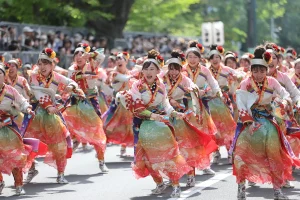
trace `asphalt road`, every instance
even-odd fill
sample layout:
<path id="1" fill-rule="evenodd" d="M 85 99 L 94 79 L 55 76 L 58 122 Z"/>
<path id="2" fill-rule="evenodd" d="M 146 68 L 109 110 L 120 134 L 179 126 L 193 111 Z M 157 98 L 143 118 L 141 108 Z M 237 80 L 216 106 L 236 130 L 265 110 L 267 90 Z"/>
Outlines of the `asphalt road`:
<path id="1" fill-rule="evenodd" d="M 155 189 L 155 185 L 151 177 L 136 180 L 131 169 L 130 165 L 133 160 L 130 156 L 121 158 L 119 155 L 120 146 L 111 146 L 107 148 L 106 157 L 106 161 L 107 165 L 110 170 L 108 174 L 100 173 L 97 160 L 92 146 L 88 146 L 88 148 L 85 152 L 80 146 L 71 159 L 69 159 L 65 174 L 69 184 L 63 185 L 56 184 L 56 170 L 43 163 L 41 158 L 39 158 L 37 168 L 40 174 L 29 184 L 25 185 L 26 195 L 19 197 L 14 196 L 13 180 L 12 176 L 4 176 L 6 185 L 0 198 L 9 200 L 18 199 L 51 200 L 97 200 L 101 199 L 112 200 L 165 200 L 170 199 L 172 188 L 167 188 L 162 195 L 151 195 L 151 189 Z M 185 187 L 186 177 L 181 178 L 181 185 L 182 193 L 179 199 L 198 200 L 236 200 L 237 186 L 235 182 L 235 178 L 232 174 L 232 167 L 227 163 L 226 154 L 223 148 L 221 151 L 223 159 L 219 165 L 212 165 L 212 169 L 217 172 L 215 176 L 203 175 L 201 171 L 196 171 L 196 186 L 192 188 Z M 247 200 L 258 200 L 273 199 L 273 191 L 271 185 L 265 184 L 247 188 Z M 300 170 L 294 172 L 295 181 L 293 183 L 297 186 L 293 189 L 283 189 L 283 191 L 291 199 L 300 200 Z M 133 155 L 133 149 L 129 148 L 126 153 Z"/>

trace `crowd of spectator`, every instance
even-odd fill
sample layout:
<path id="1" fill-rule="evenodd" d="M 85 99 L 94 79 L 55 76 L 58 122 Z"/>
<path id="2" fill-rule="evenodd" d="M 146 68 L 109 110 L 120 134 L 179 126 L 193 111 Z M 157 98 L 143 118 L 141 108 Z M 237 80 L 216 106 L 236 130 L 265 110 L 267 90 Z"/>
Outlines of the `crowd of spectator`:
<path id="1" fill-rule="evenodd" d="M 161 54 L 170 54 L 170 52 L 174 49 L 180 49 L 184 52 L 186 50 L 189 39 L 187 38 L 178 37 L 164 36 L 156 36 L 142 35 L 138 35 L 134 36 L 130 35 L 131 36 L 127 36 L 126 41 L 127 39 L 128 47 L 129 51 L 133 54 L 146 54 L 149 50 L 154 49 L 158 50 Z"/>
<path id="2" fill-rule="evenodd" d="M 42 31 L 38 28 L 31 28 L 30 26 L 26 26 L 21 29 L 10 25 L 0 26 L 0 51 L 5 52 L 9 51 L 38 52 L 47 47 L 54 49 L 61 61 L 62 67 L 67 67 L 71 61 L 73 53 L 78 43 L 89 43 L 91 47 L 100 48 L 106 48 L 106 54 L 110 54 L 110 52 L 116 52 L 124 50 L 137 57 L 144 55 L 146 55 L 149 50 L 154 49 L 158 50 L 164 57 L 168 57 L 173 49 L 180 49 L 184 51 L 186 50 L 188 41 L 192 38 L 175 37 L 166 35 L 158 35 L 149 33 L 141 34 L 131 34 L 126 33 L 122 43 L 118 44 L 116 42 L 114 48 L 108 50 L 108 42 L 106 38 L 97 38 L 91 33 L 84 34 L 80 32 L 75 32 L 73 35 L 70 31 L 67 33 L 62 30 L 57 30 L 55 31 L 50 29 Z"/>
<path id="3" fill-rule="evenodd" d="M 50 30 L 47 32 L 42 32 L 39 30 L 35 30 L 28 26 L 26 26 L 22 29 L 22 33 L 17 34 L 17 29 L 12 26 L 2 26 L 0 29 L 1 33 L 0 40 L 0 50 L 5 51 L 39 51 L 47 47 L 54 49 L 56 52 L 60 52 L 62 50 L 67 53 L 72 53 L 76 47 L 78 43 L 83 42 L 88 42 L 91 46 L 100 47 L 106 47 L 107 43 L 106 38 L 101 38 L 97 39 L 91 34 L 85 35 L 81 33 L 75 33 L 74 35 L 70 35 L 61 31 L 56 31 Z"/>

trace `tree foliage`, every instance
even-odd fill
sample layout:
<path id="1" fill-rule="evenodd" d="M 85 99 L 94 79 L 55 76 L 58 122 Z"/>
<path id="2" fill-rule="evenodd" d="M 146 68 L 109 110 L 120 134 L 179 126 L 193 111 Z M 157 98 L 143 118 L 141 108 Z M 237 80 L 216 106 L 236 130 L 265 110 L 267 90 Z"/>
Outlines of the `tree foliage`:
<path id="1" fill-rule="evenodd" d="M 199 0 L 184 0 L 186 1 L 178 0 L 151 0 L 153 1 L 145 0 L 136 0 L 131 10 L 130 14 L 129 19 L 126 26 L 126 30 L 133 31 L 153 32 L 166 33 L 170 33 L 183 32 L 178 30 L 184 29 L 190 25 L 184 21 L 182 16 L 186 14 L 191 12 L 190 6 L 199 2 Z M 197 21 L 200 17 L 199 15 L 198 19 L 192 19 Z"/>
<path id="2" fill-rule="evenodd" d="M 226 47 L 235 50 L 239 47 L 238 43 L 246 43 L 248 35 L 248 20 L 247 11 L 249 0 L 160 0 L 64 0 L 0 0 L 0 19 L 4 21 L 76 27 L 86 27 L 94 30 L 98 36 L 105 36 L 112 40 L 117 37 L 121 37 L 125 26 L 125 31 L 138 31 L 158 33 L 166 33 L 174 35 L 187 36 L 201 36 L 201 23 L 211 21 L 224 21 Z M 257 20 L 257 43 L 261 43 L 268 40 L 272 40 L 271 31 L 271 20 L 274 19 L 274 28 L 277 32 L 278 38 L 278 42 L 283 46 L 298 44 L 300 45 L 300 40 L 298 36 L 300 29 L 297 25 L 300 19 L 298 12 L 300 8 L 300 1 L 290 0 L 256 0 L 257 4 L 256 12 Z"/>
<path id="3" fill-rule="evenodd" d="M 289 47 L 290 46 L 296 48 L 298 53 L 299 53 L 300 49 L 300 39 L 299 35 L 300 31 L 300 27 L 298 26 L 300 19 L 300 17 L 298 13 L 300 9 L 300 1 L 288 0 L 287 0 L 287 4 L 285 4 L 285 9 L 286 11 L 283 16 L 279 19 L 278 20 L 276 24 L 278 24 L 278 30 L 279 44 L 285 47 Z"/>
<path id="4" fill-rule="evenodd" d="M 105 36 L 109 39 L 109 43 L 112 44 L 113 39 L 117 37 L 121 37 L 123 30 L 128 18 L 129 12 L 134 1 L 135 0 L 57 0 L 0 0 L 0 9 L 1 15 L 0 19 L 4 21 L 39 24 L 62 26 L 80 27 L 84 26 L 92 30 L 94 30 L 97 36 Z"/>
<path id="5" fill-rule="evenodd" d="M 158 32 L 179 35 L 201 36 L 201 23 L 215 21 L 223 21 L 225 30 L 225 47 L 235 50 L 239 47 L 238 43 L 245 43 L 247 40 L 248 32 L 248 17 L 247 12 L 249 0 L 215 0 L 181 1 L 185 3 L 180 4 L 177 2 L 170 7 L 170 1 L 154 0 L 155 1 L 137 0 L 133 6 L 127 23 L 126 30 L 133 31 Z M 256 42 L 259 43 L 272 39 L 271 32 L 271 17 L 276 22 L 286 14 L 288 14 L 286 6 L 288 1 L 292 2 L 295 4 L 300 4 L 300 1 L 286 0 L 256 0 L 257 34 Z M 275 30 L 280 24 L 275 23 Z M 295 17 L 297 12 L 295 11 Z"/>

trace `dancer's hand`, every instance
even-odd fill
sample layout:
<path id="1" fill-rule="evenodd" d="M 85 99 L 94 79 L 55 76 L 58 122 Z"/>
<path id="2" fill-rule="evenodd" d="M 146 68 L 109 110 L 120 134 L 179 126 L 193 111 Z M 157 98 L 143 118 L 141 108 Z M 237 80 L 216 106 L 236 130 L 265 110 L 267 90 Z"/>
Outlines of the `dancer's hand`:
<path id="1" fill-rule="evenodd" d="M 205 95 L 206 94 L 205 90 L 199 90 L 199 96 L 201 97 Z"/>
<path id="2" fill-rule="evenodd" d="M 177 112 L 177 114 L 176 118 L 179 119 L 184 119 L 186 116 L 186 114 L 184 113 Z"/>
<path id="3" fill-rule="evenodd" d="M 48 108 L 47 109 L 48 113 L 51 114 L 56 114 L 60 111 L 58 109 L 53 106 L 52 106 Z"/>
<path id="4" fill-rule="evenodd" d="M 257 122 L 253 122 L 249 127 L 250 135 L 253 135 L 254 132 L 258 130 L 261 126 L 261 124 Z"/>
<path id="5" fill-rule="evenodd" d="M 74 87 L 70 85 L 65 88 L 65 92 L 70 93 L 74 90 Z"/>
<path id="6" fill-rule="evenodd" d="M 174 99 L 170 99 L 170 103 L 172 107 L 176 108 L 180 106 L 180 104 L 176 101 Z"/>
<path id="7" fill-rule="evenodd" d="M 27 108 L 27 113 L 33 117 L 35 116 L 35 112 L 34 111 L 33 112 L 31 108 Z"/>
<path id="8" fill-rule="evenodd" d="M 1 129 L 4 125 L 4 123 L 0 122 L 0 127 Z"/>
<path id="9" fill-rule="evenodd" d="M 163 116 L 158 114 L 152 113 L 150 117 L 152 119 L 156 121 L 162 121 L 163 120 Z"/>

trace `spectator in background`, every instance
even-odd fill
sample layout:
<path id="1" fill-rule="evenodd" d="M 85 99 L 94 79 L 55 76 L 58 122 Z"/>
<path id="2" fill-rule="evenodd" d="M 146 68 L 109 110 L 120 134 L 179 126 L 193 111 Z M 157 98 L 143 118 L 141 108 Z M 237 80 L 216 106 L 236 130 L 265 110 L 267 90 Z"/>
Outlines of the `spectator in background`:
<path id="1" fill-rule="evenodd" d="M 28 39 L 25 39 L 24 45 L 22 47 L 22 51 L 30 51 L 34 50 L 33 45 L 34 47 L 34 43 L 32 39 L 30 38 L 26 38 Z"/>
<path id="2" fill-rule="evenodd" d="M 55 52 L 58 52 L 58 48 L 63 46 L 63 42 L 65 37 L 65 34 L 60 31 L 57 31 L 56 34 L 56 36 L 54 40 L 54 47 L 53 47 Z"/>
<path id="3" fill-rule="evenodd" d="M 100 46 L 98 47 L 103 48 L 105 48 L 106 50 L 107 46 L 107 38 L 103 37 L 101 37 L 100 40 Z"/>
<path id="4" fill-rule="evenodd" d="M 9 26 L 7 30 L 8 32 L 8 41 L 7 39 L 8 43 L 10 43 L 15 40 L 17 40 L 17 35 L 16 28 L 11 26 Z"/>
<path id="5" fill-rule="evenodd" d="M 20 36 L 19 38 L 19 42 L 20 41 L 22 46 L 24 46 L 25 42 L 25 39 L 35 39 L 33 38 L 34 36 L 34 30 L 27 26 L 26 25 L 23 29 L 22 33 L 23 32 Z"/>
<path id="6" fill-rule="evenodd" d="M 22 75 L 28 82 L 29 80 L 29 72 L 31 71 L 32 67 L 33 66 L 29 63 L 25 63 L 22 67 Z"/>
<path id="7" fill-rule="evenodd" d="M 47 35 L 47 42 L 46 46 L 49 48 L 53 49 L 54 47 L 54 41 L 56 37 L 55 32 L 52 30 L 50 30 Z"/>
<path id="8" fill-rule="evenodd" d="M 46 48 L 47 42 L 47 35 L 45 33 L 41 33 L 40 37 L 39 38 L 39 50 L 41 50 L 45 48 Z"/>
<path id="9" fill-rule="evenodd" d="M 83 41 L 83 35 L 80 33 L 76 33 L 74 36 L 73 46 L 74 48 L 71 50 L 75 50 L 75 47 L 78 47 L 76 46 Z M 74 53 L 73 51 L 72 54 Z"/>
<path id="10" fill-rule="evenodd" d="M 58 52 L 60 60 L 59 64 L 58 65 L 63 68 L 66 69 L 71 66 L 67 66 L 70 65 L 72 57 L 69 56 L 72 55 L 73 55 L 72 50 L 72 41 L 68 39 L 64 39 L 63 44 L 63 46 L 58 48 Z"/>
<path id="11" fill-rule="evenodd" d="M 21 49 L 20 46 L 19 41 L 15 40 L 13 40 L 9 45 L 7 49 L 9 51 L 17 51 Z"/>

